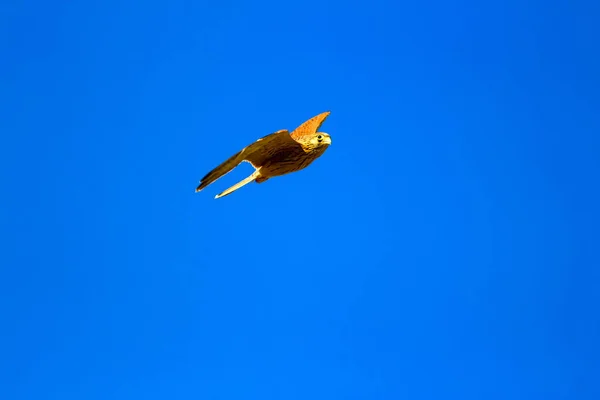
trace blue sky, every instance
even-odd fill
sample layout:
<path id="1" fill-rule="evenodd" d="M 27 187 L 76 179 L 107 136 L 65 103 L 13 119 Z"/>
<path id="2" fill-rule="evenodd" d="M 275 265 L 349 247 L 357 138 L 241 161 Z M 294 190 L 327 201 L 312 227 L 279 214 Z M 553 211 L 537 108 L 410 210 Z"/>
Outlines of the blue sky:
<path id="1" fill-rule="evenodd" d="M 0 278 L 1 323 L 0 391 L 2 399 L 529 399 L 599 399 L 600 348 L 598 225 L 600 65 L 597 49 L 599 6 L 590 2 L 369 1 L 361 4 L 338 1 L 274 2 L 108 1 L 59 2 L 24 1 L 3 3 L 0 24 L 0 131 L 3 137 Z M 249 186 L 217 201 L 213 196 L 252 172 L 247 163 L 198 194 L 193 191 L 203 174 L 257 138 L 280 129 L 291 129 L 326 109 L 332 113 L 321 129 L 331 134 L 333 146 L 305 171 Z"/>

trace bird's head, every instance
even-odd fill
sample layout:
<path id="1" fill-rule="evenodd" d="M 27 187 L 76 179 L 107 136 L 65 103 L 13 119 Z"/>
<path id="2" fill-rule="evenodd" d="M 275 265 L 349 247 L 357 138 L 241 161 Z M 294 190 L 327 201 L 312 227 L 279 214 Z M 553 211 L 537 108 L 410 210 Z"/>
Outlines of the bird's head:
<path id="1" fill-rule="evenodd" d="M 331 138 L 329 134 L 322 132 L 316 132 L 316 133 L 309 135 L 303 137 L 298 139 L 306 150 L 314 150 L 318 149 L 324 151 L 331 143 Z"/>

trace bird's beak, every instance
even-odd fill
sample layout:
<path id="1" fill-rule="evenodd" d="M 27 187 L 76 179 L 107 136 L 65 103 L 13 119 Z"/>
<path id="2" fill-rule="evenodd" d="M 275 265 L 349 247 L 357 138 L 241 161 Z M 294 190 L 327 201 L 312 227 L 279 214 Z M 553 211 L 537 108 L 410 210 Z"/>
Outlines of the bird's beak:
<path id="1" fill-rule="evenodd" d="M 330 145 L 332 141 L 331 142 L 331 138 L 328 134 L 328 136 L 325 136 L 324 139 L 324 143 Z"/>

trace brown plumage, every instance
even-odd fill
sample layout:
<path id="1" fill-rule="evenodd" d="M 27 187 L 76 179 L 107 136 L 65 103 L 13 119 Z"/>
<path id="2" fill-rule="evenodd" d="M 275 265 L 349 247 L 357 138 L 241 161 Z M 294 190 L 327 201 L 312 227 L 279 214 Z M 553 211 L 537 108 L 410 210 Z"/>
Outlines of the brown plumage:
<path id="1" fill-rule="evenodd" d="M 249 162 L 255 169 L 253 174 L 216 196 L 217 198 L 225 196 L 253 181 L 261 183 L 273 177 L 283 175 L 300 170 L 306 167 L 323 154 L 331 143 L 331 138 L 327 133 L 316 132 L 331 112 L 327 111 L 316 116 L 304 122 L 290 134 L 287 130 L 281 130 L 259 139 L 229 158 L 211 171 L 202 178 L 196 190 L 198 192 L 232 170 L 243 161 Z"/>

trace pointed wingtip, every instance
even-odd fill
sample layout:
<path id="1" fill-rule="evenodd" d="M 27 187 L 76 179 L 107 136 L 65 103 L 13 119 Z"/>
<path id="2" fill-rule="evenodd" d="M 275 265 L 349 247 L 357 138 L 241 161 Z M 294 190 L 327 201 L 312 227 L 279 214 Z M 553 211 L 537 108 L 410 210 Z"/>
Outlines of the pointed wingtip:
<path id="1" fill-rule="evenodd" d="M 330 111 L 325 111 L 305 121 L 299 126 L 291 133 L 292 138 L 296 139 L 302 136 L 307 135 L 311 135 L 318 131 L 321 126 L 330 114 Z"/>

